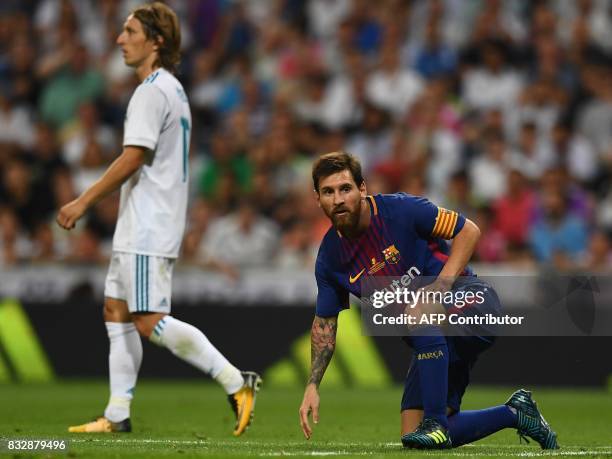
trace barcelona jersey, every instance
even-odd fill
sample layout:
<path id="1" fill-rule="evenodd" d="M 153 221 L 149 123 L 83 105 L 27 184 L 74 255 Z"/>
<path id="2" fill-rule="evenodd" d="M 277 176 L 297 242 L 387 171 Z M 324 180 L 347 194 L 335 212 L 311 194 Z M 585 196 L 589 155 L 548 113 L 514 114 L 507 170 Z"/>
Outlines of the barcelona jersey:
<path id="1" fill-rule="evenodd" d="M 448 258 L 449 246 L 446 240 L 451 239 L 460 232 L 465 223 L 465 218 L 456 212 L 435 206 L 427 199 L 403 193 L 383 195 L 367 196 L 366 200 L 370 208 L 371 221 L 366 231 L 356 239 L 347 239 L 332 227 L 326 234 L 319 249 L 315 270 L 318 292 L 316 306 L 316 315 L 322 317 L 336 316 L 341 310 L 349 307 L 349 293 L 361 297 L 361 282 L 368 276 L 430 276 L 434 277 L 438 276 Z M 469 267 L 461 275 L 474 276 Z"/>

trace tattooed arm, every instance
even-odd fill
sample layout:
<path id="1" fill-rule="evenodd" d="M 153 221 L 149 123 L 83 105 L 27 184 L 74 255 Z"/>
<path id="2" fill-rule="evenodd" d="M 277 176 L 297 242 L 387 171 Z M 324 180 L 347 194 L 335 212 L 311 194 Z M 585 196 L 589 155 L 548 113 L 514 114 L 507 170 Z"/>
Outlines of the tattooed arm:
<path id="1" fill-rule="evenodd" d="M 321 381 L 335 349 L 337 325 L 337 316 L 328 318 L 322 318 L 315 315 L 311 330 L 311 373 L 308 384 L 314 384 L 317 388 Z"/>
<path id="2" fill-rule="evenodd" d="M 319 419 L 318 411 L 319 407 L 319 400 L 318 387 L 332 357 L 336 345 L 337 316 L 325 318 L 315 316 L 311 330 L 311 372 L 302 403 L 299 411 L 302 430 L 308 440 L 312 434 L 312 430 L 308 422 L 308 416 L 311 411 L 314 424 L 317 424 Z"/>

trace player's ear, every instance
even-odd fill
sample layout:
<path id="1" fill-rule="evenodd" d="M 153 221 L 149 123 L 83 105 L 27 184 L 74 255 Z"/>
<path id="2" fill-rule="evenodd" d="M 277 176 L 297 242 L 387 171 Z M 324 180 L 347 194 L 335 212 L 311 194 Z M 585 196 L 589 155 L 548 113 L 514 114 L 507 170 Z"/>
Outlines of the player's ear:
<path id="1" fill-rule="evenodd" d="M 364 198 L 366 198 L 367 194 L 367 190 L 365 182 L 363 180 L 359 187 L 361 197 Z"/>
<path id="2" fill-rule="evenodd" d="M 319 208 L 321 207 L 320 198 L 319 192 L 317 190 L 313 190 L 315 195 L 315 198 L 317 202 L 317 204 Z"/>
<path id="3" fill-rule="evenodd" d="M 162 36 L 160 35 L 156 35 L 153 40 L 154 44 L 153 45 L 153 49 L 158 52 L 159 52 L 159 48 L 163 43 L 164 40 Z"/>

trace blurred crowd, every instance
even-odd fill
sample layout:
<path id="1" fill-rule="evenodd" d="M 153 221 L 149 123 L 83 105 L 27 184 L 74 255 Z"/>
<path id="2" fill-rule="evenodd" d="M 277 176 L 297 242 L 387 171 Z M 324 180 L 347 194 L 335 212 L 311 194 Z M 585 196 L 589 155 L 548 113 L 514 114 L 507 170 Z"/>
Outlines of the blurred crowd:
<path id="1" fill-rule="evenodd" d="M 362 160 L 369 193 L 405 192 L 427 196 L 437 204 L 460 211 L 479 225 L 483 233 L 475 259 L 486 263 L 547 264 L 563 269 L 607 270 L 612 266 L 610 245 L 612 232 L 612 39 L 612 0 L 252 0 L 168 0 L 182 20 L 183 57 L 178 75 L 189 96 L 194 121 L 190 156 L 191 202 L 181 260 L 236 275 L 239 269 L 276 266 L 282 269 L 312 268 L 319 242 L 330 225 L 316 205 L 310 175 L 313 158 L 324 152 L 346 150 Z M 88 187 L 120 152 L 126 104 L 137 83 L 114 42 L 130 9 L 140 3 L 128 0 L 2 0 L 0 7 L 0 265 L 56 261 L 99 263 L 108 259 L 118 204 L 118 194 L 99 203 L 73 233 L 64 232 L 53 223 L 58 208 Z"/>

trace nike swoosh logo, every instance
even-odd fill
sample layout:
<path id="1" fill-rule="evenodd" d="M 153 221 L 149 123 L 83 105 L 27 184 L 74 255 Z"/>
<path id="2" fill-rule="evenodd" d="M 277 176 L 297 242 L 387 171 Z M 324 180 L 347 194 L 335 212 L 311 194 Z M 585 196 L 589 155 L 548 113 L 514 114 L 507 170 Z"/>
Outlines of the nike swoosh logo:
<path id="1" fill-rule="evenodd" d="M 349 281 L 351 284 L 355 283 L 364 272 L 365 270 L 365 268 L 363 268 L 359 273 L 354 276 L 349 276 Z"/>

